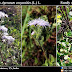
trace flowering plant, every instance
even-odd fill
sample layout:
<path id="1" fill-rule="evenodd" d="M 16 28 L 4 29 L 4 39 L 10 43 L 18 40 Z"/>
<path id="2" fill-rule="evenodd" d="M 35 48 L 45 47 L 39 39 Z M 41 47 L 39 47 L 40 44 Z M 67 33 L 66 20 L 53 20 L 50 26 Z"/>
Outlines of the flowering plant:
<path id="1" fill-rule="evenodd" d="M 0 21 L 0 66 L 15 66 L 15 65 L 21 65 L 21 62 L 20 61 L 21 61 L 21 56 L 20 55 L 21 55 L 21 42 L 20 42 L 21 40 L 20 39 L 22 38 L 20 36 L 21 33 L 20 33 L 20 29 L 22 29 L 20 28 L 21 25 L 20 25 L 21 23 L 20 23 L 20 16 L 19 15 L 21 15 L 19 14 L 20 13 L 19 10 L 17 11 L 17 8 L 21 8 L 17 6 L 16 7 L 13 6 L 0 6 L 0 9 L 2 9 L 7 13 L 5 13 L 3 11 L 0 11 L 0 19 L 2 20 Z M 18 14 L 17 12 L 19 12 Z M 17 7 L 17 8 L 16 7 Z M 16 21 L 17 20 L 17 21 Z M 19 21 L 19 22 L 18 21 Z M 19 27 L 18 27 L 19 26 Z"/>
<path id="2" fill-rule="evenodd" d="M 55 31 L 57 30 L 55 30 L 56 24 L 54 23 L 55 21 L 55 14 L 51 13 L 50 15 L 50 10 L 48 10 L 48 9 L 54 10 L 50 8 L 53 8 L 53 7 L 50 6 L 49 8 L 46 6 L 23 6 L 22 9 L 23 10 L 22 13 L 22 18 L 23 16 L 22 21 L 22 62 L 23 66 L 55 66 L 55 57 L 53 56 L 55 53 L 55 46 L 56 38 L 55 40 L 56 35 Z M 52 10 L 51 12 L 53 12 Z M 53 23 L 52 21 L 53 19 Z M 55 6 L 54 8 L 55 9 Z"/>
<path id="3" fill-rule="evenodd" d="M 71 6 L 58 6 L 57 11 L 57 65 L 60 66 L 72 66 L 72 34 L 71 27 L 72 15 L 72 11 L 69 10 L 72 8 Z M 69 24 L 70 24 L 70 25 L 69 26 Z"/>

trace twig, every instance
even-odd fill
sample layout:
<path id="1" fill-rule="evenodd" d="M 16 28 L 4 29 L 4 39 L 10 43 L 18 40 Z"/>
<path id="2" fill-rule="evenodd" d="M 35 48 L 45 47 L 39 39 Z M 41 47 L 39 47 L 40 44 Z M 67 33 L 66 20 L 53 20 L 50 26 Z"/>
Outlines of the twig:
<path id="1" fill-rule="evenodd" d="M 61 6 L 60 5 L 61 12 L 62 10 L 62 15 L 64 16 L 64 20 L 65 18 L 64 13 Z"/>
<path id="2" fill-rule="evenodd" d="M 2 61 L 4 64 L 5 66 L 5 61 L 4 63 L 3 58 L 1 51 L 1 46 L 0 49 L 0 53 L 2 60 Z"/>
<path id="3" fill-rule="evenodd" d="M 65 35 L 63 36 L 72 40 L 72 38 Z"/>

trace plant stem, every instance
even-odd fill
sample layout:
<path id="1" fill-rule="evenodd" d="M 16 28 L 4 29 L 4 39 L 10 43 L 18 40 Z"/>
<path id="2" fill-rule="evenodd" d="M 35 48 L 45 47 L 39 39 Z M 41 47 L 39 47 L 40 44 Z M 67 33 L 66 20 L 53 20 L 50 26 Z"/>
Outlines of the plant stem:
<path id="1" fill-rule="evenodd" d="M 47 61 L 48 63 L 48 60 L 46 52 L 42 46 L 43 53 L 44 51 L 45 58 Z"/>
<path id="2" fill-rule="evenodd" d="M 5 61 L 4 63 L 3 58 L 1 51 L 1 46 L 0 49 L 0 53 L 2 60 L 2 61 L 4 64 L 5 66 Z"/>
<path id="3" fill-rule="evenodd" d="M 23 36 L 24 31 L 26 22 L 27 22 L 27 17 L 28 19 L 29 15 L 27 12 L 24 22 L 24 24 L 23 24 L 21 36 Z M 30 9 L 30 6 L 28 6 L 28 10 L 27 11 L 31 10 Z"/>

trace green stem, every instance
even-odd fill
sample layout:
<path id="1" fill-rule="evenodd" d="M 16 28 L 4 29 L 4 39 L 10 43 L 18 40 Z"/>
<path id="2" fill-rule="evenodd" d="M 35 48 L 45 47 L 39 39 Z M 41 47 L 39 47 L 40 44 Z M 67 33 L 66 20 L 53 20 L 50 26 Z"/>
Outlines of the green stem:
<path id="1" fill-rule="evenodd" d="M 48 63 L 48 60 L 46 52 L 42 46 L 43 53 L 44 51 L 45 58 L 47 61 Z"/>
<path id="2" fill-rule="evenodd" d="M 29 28 L 29 34 L 30 42 L 30 46 L 29 49 L 31 46 L 31 28 Z"/>
<path id="3" fill-rule="evenodd" d="M 27 21 L 27 19 L 29 16 L 28 12 L 27 14 L 26 12 L 26 16 L 23 23 L 24 23 L 22 29 L 21 35 L 22 37 L 25 29 L 25 25 Z M 22 51 L 22 59 L 24 57 L 25 53 L 25 52 L 27 49 L 27 47 L 24 51 L 23 53 Z M 27 11 L 31 10 L 30 9 L 30 6 L 29 5 Z M 24 41 L 22 42 L 25 42 L 25 38 Z"/>
<path id="4" fill-rule="evenodd" d="M 27 17 L 28 19 L 29 15 L 27 12 L 25 19 L 24 20 L 24 24 L 23 24 L 21 36 L 23 36 L 24 31 L 26 22 L 27 22 Z M 30 9 L 30 6 L 29 6 L 27 11 L 31 10 Z"/>

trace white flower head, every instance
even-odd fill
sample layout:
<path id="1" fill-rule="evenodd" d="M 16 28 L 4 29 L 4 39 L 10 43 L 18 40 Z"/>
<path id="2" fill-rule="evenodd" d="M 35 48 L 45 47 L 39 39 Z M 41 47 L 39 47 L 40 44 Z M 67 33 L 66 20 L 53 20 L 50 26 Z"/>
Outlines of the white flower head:
<path id="1" fill-rule="evenodd" d="M 30 27 L 32 25 L 36 25 L 37 24 L 37 20 L 35 19 L 36 20 L 29 21 L 28 25 L 29 23 Z"/>
<path id="2" fill-rule="evenodd" d="M 65 42 L 62 42 L 62 45 L 66 47 L 66 46 Z"/>
<path id="3" fill-rule="evenodd" d="M 64 59 L 67 60 L 69 58 L 68 55 L 64 55 Z"/>
<path id="4" fill-rule="evenodd" d="M 4 39 L 8 41 L 8 44 L 12 44 L 10 43 L 14 42 L 15 38 L 11 37 L 13 36 L 9 36 L 3 35 L 5 36 L 2 36 L 3 41 Z"/>
<path id="5" fill-rule="evenodd" d="M 8 15 L 1 11 L 0 12 L 0 19 L 6 17 L 8 17 Z"/>
<path id="6" fill-rule="evenodd" d="M 4 26 L 0 26 L 0 32 L 2 29 L 3 32 L 7 32 L 8 29 L 3 25 Z"/>
<path id="7" fill-rule="evenodd" d="M 9 7 L 8 9 L 10 9 Z"/>
<path id="8" fill-rule="evenodd" d="M 30 34 L 33 35 L 35 32 L 34 31 Z"/>
<path id="9" fill-rule="evenodd" d="M 4 39 L 1 41 L 6 42 L 6 40 Z"/>
<path id="10" fill-rule="evenodd" d="M 72 16 L 72 11 L 71 12 L 70 10 L 69 15 Z"/>
<path id="11" fill-rule="evenodd" d="M 5 35 L 9 35 L 8 34 L 7 32 L 5 32 L 1 34 Z"/>
<path id="12" fill-rule="evenodd" d="M 60 49 L 60 52 L 66 52 L 68 51 L 64 49 Z"/>
<path id="13" fill-rule="evenodd" d="M 8 15 L 6 13 L 5 16 L 6 17 L 8 18 Z"/>
<path id="14" fill-rule="evenodd" d="M 45 21 L 42 19 L 38 18 L 37 21 L 38 21 L 38 25 L 45 27 L 45 26 L 49 26 L 50 28 L 50 26 L 49 22 Z"/>
<path id="15" fill-rule="evenodd" d="M 34 25 L 38 25 L 44 27 L 49 26 L 50 28 L 50 26 L 49 22 L 46 21 L 42 19 L 39 18 L 31 21 L 30 20 L 28 24 L 30 24 L 27 26 L 31 25 L 29 26 Z"/>
<path id="16" fill-rule="evenodd" d="M 17 57 L 13 56 L 14 59 Z"/>

